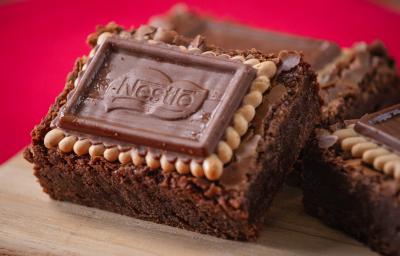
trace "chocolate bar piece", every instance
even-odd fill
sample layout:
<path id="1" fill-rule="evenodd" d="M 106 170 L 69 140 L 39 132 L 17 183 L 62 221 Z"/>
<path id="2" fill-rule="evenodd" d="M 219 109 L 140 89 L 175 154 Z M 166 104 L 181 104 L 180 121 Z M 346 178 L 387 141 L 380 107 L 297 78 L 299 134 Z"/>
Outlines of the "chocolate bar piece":
<path id="1" fill-rule="evenodd" d="M 256 74 L 255 69 L 242 63 L 228 62 L 222 59 L 213 59 L 195 55 L 189 55 L 180 51 L 124 40 L 112 39 L 102 44 L 80 83 L 62 111 L 55 125 L 61 128 L 78 132 L 85 131 L 105 140 L 118 140 L 118 143 L 131 143 L 139 145 L 155 147 L 162 150 L 186 153 L 197 156 L 204 156 L 214 151 L 221 136 L 228 126 L 234 113 L 230 109 L 237 109 L 241 98 L 243 98 Z M 111 80 L 109 84 L 98 87 L 98 81 Z M 106 71 L 111 67 L 116 67 L 110 72 Z M 211 116 L 209 118 L 201 118 L 201 115 Z M 124 67 L 135 67 L 128 70 Z M 155 68 L 161 64 L 163 68 Z"/>
<path id="2" fill-rule="evenodd" d="M 380 111 L 373 114 L 368 114 L 364 116 L 356 123 L 355 127 L 355 131 L 374 140 L 375 140 L 384 145 L 391 148 L 396 151 L 400 152 L 400 105 L 395 105 L 395 106 Z"/>
<path id="3" fill-rule="evenodd" d="M 256 50 L 237 51 L 220 49 L 209 45 L 201 36 L 191 40 L 166 29 L 144 26 L 129 32 L 114 24 L 109 24 L 90 36 L 89 43 L 94 47 L 87 58 L 80 58 L 68 78 L 66 87 L 41 123 L 32 131 L 32 144 L 25 152 L 25 157 L 34 164 L 35 174 L 43 188 L 53 199 L 63 200 L 103 209 L 143 219 L 225 238 L 244 240 L 254 239 L 263 225 L 263 220 L 267 209 L 318 120 L 320 103 L 315 75 L 297 52 L 285 51 L 278 54 L 264 54 Z"/>
<path id="4" fill-rule="evenodd" d="M 400 238 L 398 234 L 400 222 L 398 217 L 400 213 L 399 204 L 400 178 L 400 152 L 398 146 L 400 138 L 400 127 L 399 122 L 400 104 L 391 107 L 372 114 L 366 115 L 356 122 L 352 121 L 343 127 L 335 126 L 328 130 L 319 130 L 318 135 L 313 141 L 314 147 L 309 147 L 305 159 L 304 178 L 304 204 L 307 212 L 322 219 L 327 224 L 340 229 L 369 245 L 373 249 L 385 255 L 400 255 Z"/>
<path id="5" fill-rule="evenodd" d="M 400 102 L 400 83 L 396 73 L 396 69 L 393 61 L 387 54 L 385 49 L 381 43 L 377 42 L 371 44 L 359 43 L 351 48 L 341 48 L 334 42 L 297 36 L 266 30 L 257 29 L 229 21 L 221 21 L 200 15 L 193 11 L 188 10 L 186 6 L 179 4 L 174 7 L 166 14 L 154 17 L 150 20 L 150 24 L 175 30 L 179 33 L 189 37 L 193 37 L 199 34 L 206 36 L 209 42 L 224 48 L 239 49 L 248 49 L 255 48 L 267 53 L 288 49 L 301 51 L 305 54 L 305 59 L 317 73 L 320 86 L 320 96 L 323 100 L 321 125 L 328 125 L 347 119 L 358 118 L 365 113 L 375 111 L 385 106 Z"/>

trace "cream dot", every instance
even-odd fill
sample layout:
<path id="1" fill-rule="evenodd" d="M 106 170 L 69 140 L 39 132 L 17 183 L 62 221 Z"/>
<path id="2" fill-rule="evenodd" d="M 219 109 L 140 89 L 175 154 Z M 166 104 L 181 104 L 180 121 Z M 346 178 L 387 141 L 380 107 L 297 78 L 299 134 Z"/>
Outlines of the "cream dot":
<path id="1" fill-rule="evenodd" d="M 204 160 L 203 165 L 204 173 L 207 179 L 212 180 L 212 181 L 217 180 L 221 177 L 223 170 L 223 164 L 219 158 L 214 154 L 212 154 Z"/>
<path id="2" fill-rule="evenodd" d="M 225 138 L 228 145 L 233 149 L 235 149 L 239 147 L 240 143 L 240 136 L 236 130 L 232 127 L 228 127 L 225 132 Z"/>
<path id="3" fill-rule="evenodd" d="M 64 138 L 59 142 L 58 146 L 61 151 L 65 153 L 69 153 L 69 152 L 73 151 L 73 147 L 77 139 L 75 136 L 69 136 Z"/>
<path id="4" fill-rule="evenodd" d="M 378 148 L 374 149 L 371 149 L 364 152 L 362 156 L 362 160 L 367 163 L 369 164 L 373 164 L 373 161 L 379 156 L 386 155 L 390 153 L 389 151 L 383 148 Z"/>
<path id="5" fill-rule="evenodd" d="M 261 62 L 257 59 L 253 58 L 251 59 L 245 60 L 243 63 L 247 65 L 253 66 L 258 64 Z"/>
<path id="6" fill-rule="evenodd" d="M 225 164 L 229 162 L 232 158 L 233 154 L 233 152 L 229 145 L 225 142 L 223 141 L 219 141 L 217 151 L 219 159 Z"/>
<path id="7" fill-rule="evenodd" d="M 79 140 L 74 144 L 73 149 L 75 153 L 79 156 L 81 156 L 87 154 L 88 154 L 89 149 L 91 145 L 90 141 L 87 139 L 82 139 L 84 140 Z"/>
<path id="8" fill-rule="evenodd" d="M 117 148 L 118 147 L 111 147 L 113 148 L 109 148 L 105 149 L 104 153 L 103 154 L 105 159 L 111 162 L 113 162 L 117 160 L 118 159 L 119 151 Z"/>
<path id="9" fill-rule="evenodd" d="M 334 132 L 333 135 L 336 135 L 340 141 L 346 138 L 353 137 L 357 137 L 359 136 L 352 128 L 348 128 L 346 129 L 341 129 Z"/>
<path id="10" fill-rule="evenodd" d="M 57 128 L 50 131 L 45 135 L 44 140 L 44 144 L 46 148 L 49 148 L 56 147 L 58 144 L 64 137 L 65 136 L 63 131 Z"/>
<path id="11" fill-rule="evenodd" d="M 398 180 L 400 180 L 400 160 L 395 161 L 391 162 L 393 167 L 391 167 L 392 171 L 393 174 L 395 179 Z"/>
<path id="12" fill-rule="evenodd" d="M 238 132 L 240 136 L 243 136 L 247 131 L 248 127 L 248 123 L 246 119 L 239 113 L 235 113 L 233 120 L 233 126 L 237 132 Z"/>
<path id="13" fill-rule="evenodd" d="M 103 155 L 103 154 L 105 150 L 105 148 L 103 144 L 98 144 L 90 146 L 89 151 L 89 155 L 92 157 L 97 157 Z"/>
<path id="14" fill-rule="evenodd" d="M 354 123 L 352 124 L 347 125 L 346 129 L 347 128 L 352 129 L 354 130 L 355 124 Z"/>
<path id="15" fill-rule="evenodd" d="M 171 172 L 175 170 L 175 166 L 174 163 L 169 162 L 166 156 L 164 155 L 162 155 L 160 159 L 160 163 L 161 167 L 163 170 L 163 171 L 167 172 Z"/>
<path id="16" fill-rule="evenodd" d="M 181 45 L 180 44 L 179 48 L 181 51 L 185 52 L 189 51 L 188 50 L 185 46 Z"/>
<path id="17" fill-rule="evenodd" d="M 93 58 L 96 52 L 95 48 L 91 49 L 91 51 L 89 53 L 89 57 L 92 58 Z"/>
<path id="18" fill-rule="evenodd" d="M 350 151 L 353 146 L 359 143 L 366 142 L 366 139 L 362 137 L 350 137 L 342 140 L 341 145 L 342 149 L 346 151 Z"/>
<path id="19" fill-rule="evenodd" d="M 204 171 L 202 165 L 198 163 L 194 160 L 193 159 L 190 163 L 190 170 L 193 176 L 196 177 L 203 177 L 204 175 Z"/>
<path id="20" fill-rule="evenodd" d="M 155 45 L 161 43 L 159 41 L 153 40 L 151 39 L 146 42 L 152 45 Z"/>
<path id="21" fill-rule="evenodd" d="M 395 154 L 391 153 L 389 154 L 380 156 L 376 158 L 375 159 L 373 163 L 373 167 L 377 170 L 382 171 L 385 164 L 390 161 L 399 159 L 399 157 Z"/>
<path id="22" fill-rule="evenodd" d="M 125 151 L 127 152 L 120 152 L 118 156 L 118 159 L 121 164 L 127 164 L 131 162 L 131 156 L 130 151 Z"/>
<path id="23" fill-rule="evenodd" d="M 230 55 L 226 54 L 221 54 L 217 56 L 220 58 L 226 59 L 230 59 Z"/>
<path id="24" fill-rule="evenodd" d="M 258 64 L 254 67 L 257 69 L 257 76 L 267 76 L 268 78 L 272 78 L 275 74 L 277 70 L 276 64 L 274 62 L 270 61 L 265 61 Z"/>
<path id="25" fill-rule="evenodd" d="M 145 161 L 145 159 L 141 156 L 140 155 L 136 149 L 132 149 L 134 150 L 131 150 L 131 157 L 132 161 L 135 166 L 139 166 L 144 165 Z"/>
<path id="26" fill-rule="evenodd" d="M 244 57 L 240 55 L 237 55 L 231 58 L 231 59 L 235 61 L 236 60 L 237 61 L 244 62 L 245 60 L 245 58 Z"/>
<path id="27" fill-rule="evenodd" d="M 112 36 L 112 33 L 108 32 L 103 32 L 103 33 L 99 35 L 97 41 L 97 45 L 100 45 L 104 43 L 106 39 Z"/>
<path id="28" fill-rule="evenodd" d="M 217 55 L 212 51 L 205 51 L 207 52 L 203 52 L 202 55 L 207 56 L 214 57 Z"/>
<path id="29" fill-rule="evenodd" d="M 184 162 L 180 159 L 178 159 L 175 164 L 175 167 L 178 173 L 182 174 L 186 174 L 190 172 L 190 169 L 189 164 L 188 164 Z"/>
<path id="30" fill-rule="evenodd" d="M 261 104 L 262 100 L 262 94 L 258 91 L 252 91 L 246 95 L 243 100 L 243 105 L 247 105 L 247 104 L 251 105 L 255 108 L 256 108 Z"/>
<path id="31" fill-rule="evenodd" d="M 189 48 L 188 51 L 189 53 L 196 54 L 200 54 L 202 52 L 199 48 L 195 47 L 191 48 Z"/>
<path id="32" fill-rule="evenodd" d="M 89 151 L 89 155 L 92 157 L 100 156 L 103 155 L 105 148 L 103 144 L 98 144 L 90 146 Z"/>
<path id="33" fill-rule="evenodd" d="M 251 87 L 251 91 L 258 91 L 263 94 L 265 92 L 270 88 L 270 81 L 268 77 L 264 76 L 259 76 L 261 77 L 257 77 L 252 83 Z"/>
<path id="34" fill-rule="evenodd" d="M 369 142 L 361 142 L 363 143 L 359 143 L 353 146 L 351 150 L 351 153 L 353 157 L 361 158 L 365 151 L 366 152 L 368 150 L 377 148 L 378 147 L 375 143 Z"/>
<path id="35" fill-rule="evenodd" d="M 255 113 L 255 109 L 252 105 L 246 104 L 248 105 L 244 105 L 240 108 L 239 108 L 237 112 L 241 114 L 246 120 L 248 122 L 249 122 L 254 119 Z"/>
<path id="36" fill-rule="evenodd" d="M 131 35 L 128 31 L 124 30 L 119 33 L 119 37 L 124 39 L 128 39 L 132 36 Z"/>
<path id="37" fill-rule="evenodd" d="M 174 41 L 174 39 L 177 34 L 175 31 L 165 29 L 161 27 L 158 27 L 153 37 L 154 40 L 166 43 L 170 43 Z"/>
<path id="38" fill-rule="evenodd" d="M 147 165 L 150 169 L 155 170 L 159 168 L 160 168 L 160 161 L 154 157 L 153 157 L 151 153 L 147 153 L 145 159 Z"/>
<path id="39" fill-rule="evenodd" d="M 393 174 L 394 178 L 397 180 L 399 180 L 400 178 L 400 156 L 399 159 L 397 159 L 391 160 L 385 163 L 383 168 L 383 172 L 387 174 Z"/>
<path id="40" fill-rule="evenodd" d="M 77 87 L 79 82 L 79 79 L 77 78 L 75 78 L 74 83 L 74 87 Z"/>

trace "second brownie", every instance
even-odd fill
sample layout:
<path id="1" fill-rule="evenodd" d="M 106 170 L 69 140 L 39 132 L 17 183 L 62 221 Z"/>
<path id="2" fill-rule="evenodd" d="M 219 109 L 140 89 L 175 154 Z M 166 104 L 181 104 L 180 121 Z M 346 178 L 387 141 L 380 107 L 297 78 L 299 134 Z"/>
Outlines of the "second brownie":
<path id="1" fill-rule="evenodd" d="M 342 230 L 368 245 L 373 249 L 385 255 L 400 255 L 400 222 L 398 217 L 400 213 L 399 203 L 400 175 L 400 104 L 374 114 L 366 115 L 358 121 L 353 120 L 346 124 L 338 124 L 326 129 L 318 130 L 317 135 L 313 140 L 305 155 L 304 184 L 304 205 L 307 212 L 321 219 L 329 225 Z"/>

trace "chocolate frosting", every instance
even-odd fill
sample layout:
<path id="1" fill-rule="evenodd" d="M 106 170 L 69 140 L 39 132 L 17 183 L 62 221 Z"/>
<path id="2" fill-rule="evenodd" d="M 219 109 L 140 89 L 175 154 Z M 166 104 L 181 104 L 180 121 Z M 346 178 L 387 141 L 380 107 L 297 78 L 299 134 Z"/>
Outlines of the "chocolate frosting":
<path id="1" fill-rule="evenodd" d="M 256 115 L 254 119 L 255 127 L 255 132 L 258 134 L 264 134 L 265 121 L 265 117 L 266 117 L 268 112 L 274 104 L 279 102 L 283 99 L 287 92 L 287 88 L 283 85 L 281 84 L 277 84 L 277 85 L 273 87 L 269 93 L 264 96 L 264 98 L 263 102 L 258 108 Z"/>
<path id="2" fill-rule="evenodd" d="M 264 134 L 264 129 L 267 117 L 273 106 L 282 101 L 287 93 L 287 88 L 280 83 L 272 88 L 270 92 L 265 95 L 262 105 L 257 110 L 256 116 L 254 119 L 254 130 L 247 135 L 243 140 L 240 147 L 235 152 L 235 160 L 227 166 L 220 180 L 220 184 L 224 186 L 227 189 L 234 189 L 247 181 L 246 175 L 248 170 L 253 169 L 249 166 L 256 164 L 257 158 L 257 151 L 259 143 L 262 138 L 260 134 Z"/>
<path id="3" fill-rule="evenodd" d="M 235 156 L 236 160 L 232 163 L 227 166 L 220 180 L 220 184 L 227 189 L 234 189 L 241 185 L 245 183 L 247 179 L 246 176 L 247 170 L 252 169 L 251 166 L 256 164 L 257 156 L 257 150 L 258 144 L 261 139 L 260 135 L 256 134 L 256 135 L 247 136 L 249 137 L 244 141 L 243 141 L 239 148 L 235 152 Z"/>
<path id="4" fill-rule="evenodd" d="M 320 72 L 319 71 L 318 79 L 320 86 L 324 90 L 320 90 L 320 94 L 325 104 L 327 104 L 337 98 L 345 95 L 357 94 L 359 89 L 359 84 L 370 69 L 371 61 L 369 52 L 364 47 L 357 47 L 349 52 L 345 53 L 329 66 Z"/>

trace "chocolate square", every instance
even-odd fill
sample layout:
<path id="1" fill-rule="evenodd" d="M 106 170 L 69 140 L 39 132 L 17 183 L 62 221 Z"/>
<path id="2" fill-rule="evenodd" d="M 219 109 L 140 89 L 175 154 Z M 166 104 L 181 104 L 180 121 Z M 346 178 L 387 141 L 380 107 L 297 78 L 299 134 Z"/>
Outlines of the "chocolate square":
<path id="1" fill-rule="evenodd" d="M 359 133 L 372 139 L 390 148 L 395 151 L 400 152 L 400 104 L 398 104 L 393 106 L 374 113 L 365 115 L 357 122 L 355 126 L 355 130 Z"/>
<path id="2" fill-rule="evenodd" d="M 220 58 L 189 54 L 167 45 L 153 45 L 143 42 L 110 38 L 100 47 L 65 107 L 60 113 L 55 125 L 63 129 L 110 139 L 126 144 L 128 143 L 198 156 L 205 156 L 213 152 L 255 76 L 255 70 L 244 64 Z"/>

